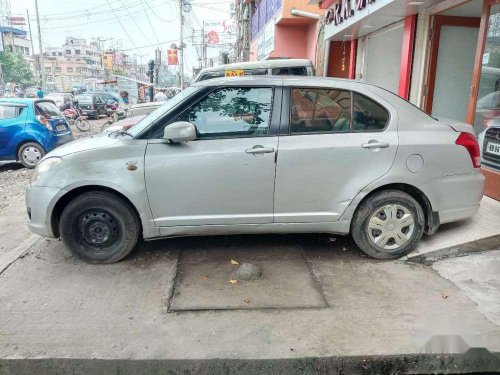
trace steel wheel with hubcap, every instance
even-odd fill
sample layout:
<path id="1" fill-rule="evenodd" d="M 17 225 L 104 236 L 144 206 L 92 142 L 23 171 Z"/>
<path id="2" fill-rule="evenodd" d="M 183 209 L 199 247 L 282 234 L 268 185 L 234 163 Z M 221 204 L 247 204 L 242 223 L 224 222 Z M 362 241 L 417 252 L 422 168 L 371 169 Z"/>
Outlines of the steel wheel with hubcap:
<path id="1" fill-rule="evenodd" d="M 396 190 L 387 190 L 375 193 L 362 202 L 355 212 L 351 225 L 351 233 L 356 243 L 366 254 L 379 259 L 395 259 L 407 254 L 413 250 L 423 234 L 425 219 L 422 207 L 412 196 L 404 192 Z"/>
<path id="2" fill-rule="evenodd" d="M 34 168 L 43 157 L 46 154 L 45 151 L 41 145 L 35 142 L 24 143 L 19 149 L 18 154 L 18 159 L 25 167 L 30 168 Z"/>

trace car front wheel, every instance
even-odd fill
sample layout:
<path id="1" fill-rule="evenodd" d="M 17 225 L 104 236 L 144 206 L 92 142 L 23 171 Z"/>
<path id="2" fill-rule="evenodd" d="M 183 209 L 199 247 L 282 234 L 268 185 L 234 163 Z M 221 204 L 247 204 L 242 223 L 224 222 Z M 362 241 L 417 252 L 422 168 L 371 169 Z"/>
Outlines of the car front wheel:
<path id="1" fill-rule="evenodd" d="M 98 191 L 85 193 L 77 197 L 66 206 L 60 218 L 59 227 L 62 239 L 68 248 L 77 256 L 91 263 L 116 263 L 125 257 L 133 250 L 137 243 L 140 231 L 139 220 L 135 211 L 126 200 L 111 193 Z"/>
<path id="2" fill-rule="evenodd" d="M 424 214 L 421 206 L 413 197 L 406 193 L 398 190 L 387 190 L 376 193 L 369 197 L 359 206 L 354 215 L 351 225 L 351 232 L 355 242 L 366 254 L 378 259 L 394 259 L 399 258 L 413 251 L 423 234 L 425 221 Z"/>

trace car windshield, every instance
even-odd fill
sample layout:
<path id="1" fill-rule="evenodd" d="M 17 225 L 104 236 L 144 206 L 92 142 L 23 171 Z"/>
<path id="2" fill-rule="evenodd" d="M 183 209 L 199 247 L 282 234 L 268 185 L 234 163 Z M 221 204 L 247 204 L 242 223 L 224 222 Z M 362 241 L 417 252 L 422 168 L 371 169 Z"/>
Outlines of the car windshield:
<path id="1" fill-rule="evenodd" d="M 168 112 L 186 98 L 190 96 L 200 89 L 195 86 L 190 86 L 173 97 L 148 115 L 138 123 L 129 129 L 128 131 L 131 135 L 136 136 Z"/>

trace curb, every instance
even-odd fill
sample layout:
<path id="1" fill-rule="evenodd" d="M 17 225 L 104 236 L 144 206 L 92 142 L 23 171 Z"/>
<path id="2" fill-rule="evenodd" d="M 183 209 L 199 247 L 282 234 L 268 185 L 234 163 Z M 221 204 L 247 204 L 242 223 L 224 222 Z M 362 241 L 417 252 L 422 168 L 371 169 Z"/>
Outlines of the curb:
<path id="1" fill-rule="evenodd" d="M 483 374 L 497 374 L 500 367 L 500 354 L 494 354 L 483 348 L 473 348 L 462 354 L 423 354 L 380 356 L 311 357 L 305 358 L 273 359 L 243 359 L 169 360 L 153 359 L 149 360 L 117 359 L 106 360 L 102 359 L 55 358 L 39 359 L 0 359 L 0 375 L 21 374 L 35 374 L 39 375 L 52 374 L 118 374 L 122 375 L 133 374 L 155 374 L 159 373 L 178 374 L 243 374 L 247 375 L 260 374 L 285 374 L 290 375 L 323 374 L 333 375 L 356 374 L 364 375 L 369 374 L 387 375 L 398 374 L 417 374 L 462 373 L 479 372 Z"/>
<path id="2" fill-rule="evenodd" d="M 407 258 L 402 260 L 409 262 L 421 264 L 429 266 L 436 262 L 441 260 L 463 256 L 470 254 L 482 252 L 490 250 L 500 249 L 500 235 L 495 235 L 484 238 L 437 250 Z"/>

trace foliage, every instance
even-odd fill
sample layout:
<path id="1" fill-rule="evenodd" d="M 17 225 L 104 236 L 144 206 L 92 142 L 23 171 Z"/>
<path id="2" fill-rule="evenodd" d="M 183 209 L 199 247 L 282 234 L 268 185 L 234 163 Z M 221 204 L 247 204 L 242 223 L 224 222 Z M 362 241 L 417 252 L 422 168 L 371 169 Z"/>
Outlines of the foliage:
<path id="1" fill-rule="evenodd" d="M 7 51 L 3 52 L 0 52 L 0 62 L 2 70 L 4 83 L 10 82 L 24 87 L 34 85 L 34 76 L 32 71 L 28 64 L 22 55 L 18 53 Z"/>

